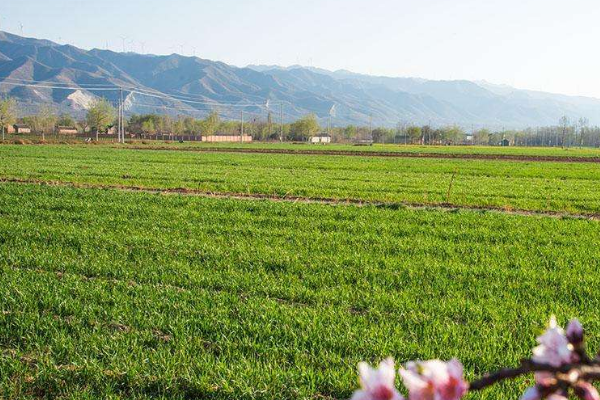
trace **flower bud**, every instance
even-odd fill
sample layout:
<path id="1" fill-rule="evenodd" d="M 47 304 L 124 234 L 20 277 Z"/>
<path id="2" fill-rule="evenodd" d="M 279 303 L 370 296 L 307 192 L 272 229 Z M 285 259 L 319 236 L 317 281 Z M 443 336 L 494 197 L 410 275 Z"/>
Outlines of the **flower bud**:
<path id="1" fill-rule="evenodd" d="M 584 337 L 584 333 L 583 328 L 581 324 L 577 319 L 572 319 L 569 323 L 566 329 L 566 335 L 569 342 L 575 346 L 582 344 Z"/>
<path id="2" fill-rule="evenodd" d="M 374 369 L 367 364 L 363 362 L 359 364 L 359 369 L 361 389 L 354 392 L 351 400 L 404 400 L 395 387 L 395 374 L 394 363 L 392 359 L 388 358 L 380 363 L 378 369 Z"/>

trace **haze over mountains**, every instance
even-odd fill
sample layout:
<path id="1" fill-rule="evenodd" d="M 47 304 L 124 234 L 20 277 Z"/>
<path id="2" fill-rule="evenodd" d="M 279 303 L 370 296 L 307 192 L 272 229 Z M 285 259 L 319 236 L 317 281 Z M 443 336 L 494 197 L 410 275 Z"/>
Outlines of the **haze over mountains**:
<path id="1" fill-rule="evenodd" d="M 333 124 L 368 124 L 371 118 L 374 125 L 395 126 L 398 122 L 439 125 L 452 124 L 511 128 L 557 124 L 559 118 L 565 114 L 573 119 L 585 117 L 593 124 L 600 124 L 600 99 L 569 96 L 515 89 L 507 86 L 461 80 L 437 81 L 414 78 L 380 77 L 358 74 L 343 70 L 334 72 L 316 68 L 296 66 L 288 67 L 253 65 L 241 68 L 214 61 L 174 54 L 163 56 L 124 53 L 95 49 L 87 51 L 68 45 L 61 45 L 45 40 L 26 38 L 0 31 L 0 93 L 6 93 L 18 99 L 22 112 L 32 112 L 42 104 L 51 103 L 62 110 L 83 113 L 93 97 L 102 96 L 116 102 L 119 93 L 109 87 L 124 87 L 127 113 L 163 112 L 201 116 L 216 108 L 225 118 L 237 118 L 242 109 L 252 115 L 265 117 L 267 110 L 264 105 L 269 99 L 275 120 L 280 116 L 278 103 L 283 102 L 284 117 L 287 121 L 313 112 L 325 122 L 332 106 L 337 105 Z M 32 86 L 19 86 L 15 83 L 27 83 Z"/>

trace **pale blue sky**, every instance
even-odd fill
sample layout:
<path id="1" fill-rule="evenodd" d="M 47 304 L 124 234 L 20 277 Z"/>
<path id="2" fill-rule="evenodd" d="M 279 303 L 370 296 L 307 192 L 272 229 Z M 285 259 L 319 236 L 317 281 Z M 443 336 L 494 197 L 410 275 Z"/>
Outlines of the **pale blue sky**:
<path id="1" fill-rule="evenodd" d="M 197 56 L 241 66 L 252 63 L 290 65 L 297 63 L 331 69 L 347 69 L 357 72 L 390 76 L 410 76 L 434 79 L 480 79 L 531 89 L 600 97 L 600 55 L 598 49 L 600 34 L 600 0 L 497 0 L 493 1 L 477 0 L 204 0 L 110 0 L 100 1 L 68 0 L 3 0 L 0 4 L 0 29 L 19 34 L 22 22 L 24 36 L 45 38 L 86 48 L 108 48 L 119 51 L 123 48 L 120 36 L 127 36 L 126 49 L 140 52 L 145 41 L 144 52 L 162 54 L 177 52 Z"/>

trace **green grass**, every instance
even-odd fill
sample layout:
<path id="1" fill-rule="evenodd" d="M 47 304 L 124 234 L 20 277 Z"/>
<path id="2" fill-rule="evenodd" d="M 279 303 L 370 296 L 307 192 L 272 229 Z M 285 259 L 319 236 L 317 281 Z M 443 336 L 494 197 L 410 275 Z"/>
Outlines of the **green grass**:
<path id="1" fill-rule="evenodd" d="M 576 147 L 563 148 L 559 147 L 532 147 L 468 146 L 416 145 L 392 144 L 381 144 L 377 143 L 371 146 L 356 146 L 352 144 L 333 143 L 326 145 L 315 145 L 307 143 L 273 142 L 231 143 L 186 142 L 182 143 L 175 141 L 129 139 L 125 147 L 146 147 L 151 148 L 164 147 L 174 149 L 200 149 L 207 148 L 230 149 L 273 149 L 299 151 L 342 151 L 375 152 L 453 154 L 502 155 L 525 156 L 590 157 L 600 157 L 600 148 Z M 46 139 L 48 143 L 71 143 L 81 146 L 122 146 L 115 143 L 116 139 L 101 139 L 99 144 L 86 144 L 83 139 L 65 135 L 57 138 L 53 135 L 47 135 Z M 24 139 L 36 142 L 42 139 L 40 135 L 18 135 L 8 137 L 7 144 L 14 140 Z"/>
<path id="2" fill-rule="evenodd" d="M 0 398 L 323 399 L 347 399 L 357 385 L 356 364 L 363 359 L 374 363 L 389 355 L 401 360 L 460 357 L 470 379 L 499 367 L 515 365 L 528 355 L 549 315 L 556 312 L 561 322 L 580 316 L 595 346 L 600 344 L 599 295 L 600 223 L 591 220 L 510 215 L 493 212 L 413 210 L 398 206 L 399 202 L 438 204 L 445 202 L 451 175 L 456 174 L 450 200 L 455 205 L 592 213 L 600 213 L 600 165 L 585 163 L 549 163 L 467 160 L 217 153 L 123 149 L 106 146 L 4 146 L 0 146 L 0 178 L 164 189 L 183 188 L 209 192 L 263 194 L 387 202 L 393 205 L 364 207 L 224 199 L 8 183 L 0 183 Z M 473 399 L 517 398 L 528 382 L 524 379 L 469 396 Z"/>
<path id="3" fill-rule="evenodd" d="M 146 147 L 163 147 L 179 149 L 188 148 L 193 149 L 210 148 L 233 149 L 275 149 L 301 151 L 309 150 L 314 151 L 345 151 L 380 152 L 450 154 L 505 155 L 579 157 L 600 157 L 600 148 L 586 148 L 572 147 L 568 148 L 554 147 L 515 147 L 487 146 L 449 146 L 427 145 L 381 144 L 375 144 L 371 146 L 357 146 L 350 144 L 342 144 L 334 143 L 326 145 L 317 145 L 306 143 L 275 143 L 255 142 L 242 144 L 238 143 L 177 142 L 151 141 L 134 141 L 126 145 Z"/>
<path id="4" fill-rule="evenodd" d="M 592 344 L 598 345 L 600 299 L 597 294 L 600 224 L 585 220 L 511 216 L 497 213 L 421 211 L 384 208 L 226 200 L 15 184 L 0 184 L 0 398 L 152 398 L 269 399 L 348 398 L 357 384 L 355 368 L 359 360 L 377 361 L 390 354 L 398 360 L 460 357 L 470 378 L 497 367 L 517 364 L 520 358 L 528 356 L 536 335 L 552 312 L 562 321 L 577 315 L 592 334 Z M 527 383 L 522 380 L 469 397 L 479 399 L 516 398 Z"/>
<path id="5" fill-rule="evenodd" d="M 363 200 L 392 203 L 404 202 L 436 205 L 448 202 L 457 206 L 484 207 L 579 213 L 600 213 L 600 192 L 597 187 L 600 176 L 600 164 L 576 163 L 430 159 L 264 154 L 210 153 L 178 151 L 132 150 L 87 146 L 0 146 L 0 177 L 105 185 L 121 185 L 163 189 L 184 188 L 202 191 L 324 198 Z M 450 182 L 456 172 L 452 188 L 448 197 Z"/>

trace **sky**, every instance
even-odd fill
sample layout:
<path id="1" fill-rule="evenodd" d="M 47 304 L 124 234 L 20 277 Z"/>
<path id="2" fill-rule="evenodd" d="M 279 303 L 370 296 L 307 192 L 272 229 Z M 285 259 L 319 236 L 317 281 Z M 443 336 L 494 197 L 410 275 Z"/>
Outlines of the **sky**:
<path id="1" fill-rule="evenodd" d="M 373 75 L 411 77 L 441 80 L 482 80 L 521 88 L 600 98 L 600 52 L 597 48 L 600 37 L 600 0 L 594 0 L 346 0 L 78 0 L 3 0 L 0 4 L 0 30 L 74 45 L 85 49 L 102 48 L 159 54 L 181 53 L 241 66 L 250 64 L 305 65 L 333 70 L 342 69 Z"/>

